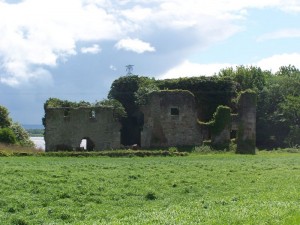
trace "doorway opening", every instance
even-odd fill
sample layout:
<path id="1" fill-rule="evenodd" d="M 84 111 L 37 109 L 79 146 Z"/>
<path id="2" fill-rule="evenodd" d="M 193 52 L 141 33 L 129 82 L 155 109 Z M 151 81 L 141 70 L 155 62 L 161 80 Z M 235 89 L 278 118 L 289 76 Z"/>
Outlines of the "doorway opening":
<path id="1" fill-rule="evenodd" d="M 121 121 L 122 125 L 121 134 L 121 144 L 125 146 L 133 145 L 136 144 L 140 146 L 141 146 L 141 132 L 143 128 L 144 122 L 144 115 L 142 112 L 138 112 L 133 115 L 125 118 Z"/>
<path id="2" fill-rule="evenodd" d="M 80 149 L 87 151 L 93 151 L 95 146 L 93 142 L 90 138 L 86 137 L 85 137 L 81 140 L 80 145 Z"/>

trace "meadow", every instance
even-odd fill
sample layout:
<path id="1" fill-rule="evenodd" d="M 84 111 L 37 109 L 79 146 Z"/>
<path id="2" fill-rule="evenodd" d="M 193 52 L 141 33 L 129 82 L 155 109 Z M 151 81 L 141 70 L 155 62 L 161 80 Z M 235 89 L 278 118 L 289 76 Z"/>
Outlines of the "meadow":
<path id="1" fill-rule="evenodd" d="M 256 155 L 238 155 L 231 153 L 207 154 L 192 153 L 188 156 L 168 157 L 125 157 L 121 158 L 99 157 L 62 157 L 20 156 L 0 157 L 0 224 L 98 224 L 228 224 L 300 224 L 300 153 L 279 153 L 261 152 Z"/>

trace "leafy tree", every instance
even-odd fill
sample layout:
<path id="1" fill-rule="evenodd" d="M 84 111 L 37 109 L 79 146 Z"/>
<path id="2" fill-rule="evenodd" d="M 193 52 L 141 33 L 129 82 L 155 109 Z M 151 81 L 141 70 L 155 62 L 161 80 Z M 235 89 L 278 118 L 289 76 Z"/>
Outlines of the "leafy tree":
<path id="1" fill-rule="evenodd" d="M 297 143 L 291 139 L 299 138 L 297 135 L 297 113 L 298 99 L 300 95 L 300 71 L 293 66 L 286 66 L 280 68 L 279 72 L 267 78 L 264 88 L 259 92 L 257 114 L 257 143 L 263 147 L 284 147 L 288 144 Z"/>
<path id="2" fill-rule="evenodd" d="M 298 145 L 300 145 L 300 96 L 295 96 L 290 95 L 286 96 L 284 101 L 279 104 L 279 110 L 281 113 L 282 120 L 288 124 L 290 129 L 288 134 L 285 139 L 285 143 L 289 145 L 291 147 Z"/>
<path id="3" fill-rule="evenodd" d="M 139 75 L 132 75 L 130 76 L 125 76 L 121 77 L 113 82 L 110 90 L 108 96 L 109 99 L 115 99 L 119 101 L 124 107 L 128 115 L 129 116 L 135 113 L 138 109 L 138 104 L 142 102 L 145 94 L 150 92 L 153 90 L 157 89 L 156 87 L 155 80 L 151 78 L 138 76 Z"/>
<path id="4" fill-rule="evenodd" d="M 280 67 L 278 72 L 274 75 L 280 76 L 289 77 L 295 77 L 299 76 L 300 70 L 296 68 L 296 67 L 292 65 L 287 65 L 289 66 L 282 66 Z"/>
<path id="5" fill-rule="evenodd" d="M 140 133 L 143 123 L 143 116 L 139 109 L 139 104 L 144 102 L 146 93 L 150 93 L 155 87 L 155 80 L 151 78 L 146 77 L 142 77 L 135 75 L 121 77 L 113 82 L 109 93 L 107 98 L 118 100 L 124 107 L 127 114 L 127 118 L 122 118 L 121 123 L 122 123 L 121 138 L 121 142 L 123 145 L 140 144 Z"/>
<path id="6" fill-rule="evenodd" d="M 256 91 L 256 92 L 263 89 L 265 87 L 267 79 L 271 76 L 271 72 L 269 71 L 263 71 L 261 68 L 252 66 L 248 67 L 242 66 L 237 66 L 235 70 L 232 67 L 220 70 L 218 76 L 222 78 L 229 78 L 238 83 L 238 91 L 244 91 L 242 90 L 252 89 Z"/>
<path id="7" fill-rule="evenodd" d="M 12 121 L 10 117 L 9 116 L 9 111 L 4 106 L 0 106 L 0 128 L 10 127 L 8 126 L 10 126 Z"/>

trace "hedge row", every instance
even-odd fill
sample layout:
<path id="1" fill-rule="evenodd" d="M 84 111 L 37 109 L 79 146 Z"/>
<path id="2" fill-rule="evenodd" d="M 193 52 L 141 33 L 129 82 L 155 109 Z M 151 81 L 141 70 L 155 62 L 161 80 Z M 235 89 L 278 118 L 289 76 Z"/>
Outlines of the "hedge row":
<path id="1" fill-rule="evenodd" d="M 97 156 L 116 157 L 132 157 L 136 156 L 139 157 L 160 156 L 186 156 L 189 154 L 186 152 L 175 152 L 164 150 L 153 151 L 141 150 L 114 150 L 110 151 L 105 151 L 85 152 L 71 151 L 65 152 L 66 151 L 53 152 L 24 152 L 4 151 L 0 151 L 0 157 L 7 156 L 38 156 L 59 157 L 93 157 Z"/>

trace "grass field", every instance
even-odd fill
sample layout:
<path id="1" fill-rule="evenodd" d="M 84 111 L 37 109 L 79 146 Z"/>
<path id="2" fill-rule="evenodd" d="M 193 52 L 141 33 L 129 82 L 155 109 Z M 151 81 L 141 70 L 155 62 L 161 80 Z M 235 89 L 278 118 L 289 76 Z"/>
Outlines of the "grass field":
<path id="1" fill-rule="evenodd" d="M 21 157 L 0 157 L 0 224 L 151 224 L 273 224 L 300 224 L 300 153 L 270 153 L 266 152 L 253 156 L 236 155 L 231 153 L 202 155 L 194 153 L 188 156 L 180 157 L 111 158 L 105 157 L 39 157 L 35 156 Z"/>

